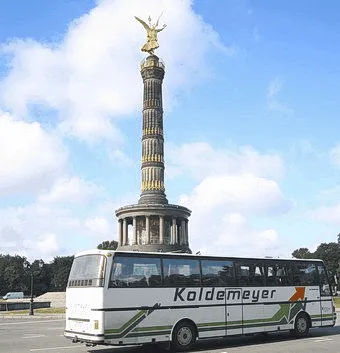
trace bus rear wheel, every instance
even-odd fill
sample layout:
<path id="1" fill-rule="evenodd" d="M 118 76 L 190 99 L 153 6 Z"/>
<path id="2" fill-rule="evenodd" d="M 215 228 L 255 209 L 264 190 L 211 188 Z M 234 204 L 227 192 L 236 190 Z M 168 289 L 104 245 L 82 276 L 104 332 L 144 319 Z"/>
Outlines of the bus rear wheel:
<path id="1" fill-rule="evenodd" d="M 306 313 L 301 313 L 299 314 L 298 314 L 296 319 L 294 328 L 293 333 L 296 338 L 306 337 L 308 335 L 310 327 L 309 319 Z"/>
<path id="2" fill-rule="evenodd" d="M 196 340 L 197 336 L 196 330 L 195 326 L 190 322 L 188 321 L 183 321 L 176 325 L 176 326 L 173 332 L 172 339 L 172 348 L 176 351 L 186 351 L 190 349 L 194 344 Z"/>

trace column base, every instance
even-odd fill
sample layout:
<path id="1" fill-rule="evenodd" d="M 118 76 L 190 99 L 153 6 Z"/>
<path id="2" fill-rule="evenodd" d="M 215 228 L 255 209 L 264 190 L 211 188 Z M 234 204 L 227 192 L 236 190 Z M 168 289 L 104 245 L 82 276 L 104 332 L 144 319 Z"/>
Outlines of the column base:
<path id="1" fill-rule="evenodd" d="M 150 252 L 170 252 L 187 253 L 192 254 L 191 250 L 188 245 L 184 244 L 145 244 L 139 245 L 135 244 L 137 245 L 132 245 L 118 246 L 117 251 L 129 251 Z"/>

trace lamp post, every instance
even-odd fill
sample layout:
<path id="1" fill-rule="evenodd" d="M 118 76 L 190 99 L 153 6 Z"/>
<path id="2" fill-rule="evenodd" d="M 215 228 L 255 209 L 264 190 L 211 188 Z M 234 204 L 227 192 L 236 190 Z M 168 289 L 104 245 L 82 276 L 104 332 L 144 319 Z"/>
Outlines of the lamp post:
<path id="1" fill-rule="evenodd" d="M 30 274 L 30 285 L 31 289 L 30 300 L 29 315 L 34 315 L 34 295 L 33 297 L 34 289 L 34 276 L 39 274 L 43 265 L 43 261 L 41 260 L 38 261 L 38 270 L 34 270 L 35 266 L 27 261 L 25 261 L 23 265 L 25 270 Z"/>

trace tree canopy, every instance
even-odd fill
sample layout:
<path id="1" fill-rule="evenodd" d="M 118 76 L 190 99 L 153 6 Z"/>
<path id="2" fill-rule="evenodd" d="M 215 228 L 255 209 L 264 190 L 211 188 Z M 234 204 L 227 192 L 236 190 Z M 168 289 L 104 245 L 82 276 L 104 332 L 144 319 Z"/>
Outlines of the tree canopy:
<path id="1" fill-rule="evenodd" d="M 34 286 L 34 295 L 40 295 L 49 291 L 65 291 L 69 274 L 73 260 L 73 256 L 57 257 L 50 263 L 44 263 L 42 260 L 35 260 L 31 263 L 28 263 L 29 267 L 25 268 L 24 263 L 27 263 L 27 258 L 16 255 L 14 256 L 0 254 L 0 295 L 2 296 L 11 291 L 23 291 L 25 295 L 29 295 L 31 289 L 30 284 L 31 274 L 33 270 Z M 42 268 L 38 265 L 40 261 L 42 262 Z"/>
<path id="2" fill-rule="evenodd" d="M 292 254 L 293 257 L 301 259 L 308 259 L 313 258 L 313 254 L 310 252 L 308 248 L 301 248 L 294 250 Z"/>
<path id="3" fill-rule="evenodd" d="M 118 246 L 118 242 L 114 240 L 110 241 L 106 240 L 107 241 L 104 241 L 97 246 L 97 249 L 104 250 L 116 250 Z"/>

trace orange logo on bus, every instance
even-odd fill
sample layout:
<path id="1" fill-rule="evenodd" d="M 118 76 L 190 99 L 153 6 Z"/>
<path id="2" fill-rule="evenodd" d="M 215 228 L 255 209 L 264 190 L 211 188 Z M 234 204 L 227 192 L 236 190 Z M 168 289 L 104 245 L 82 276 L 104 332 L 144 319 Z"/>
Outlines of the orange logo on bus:
<path id="1" fill-rule="evenodd" d="M 289 300 L 289 301 L 294 302 L 298 301 L 299 299 L 302 300 L 304 299 L 305 295 L 305 287 L 295 287 L 296 291 L 293 295 Z"/>

